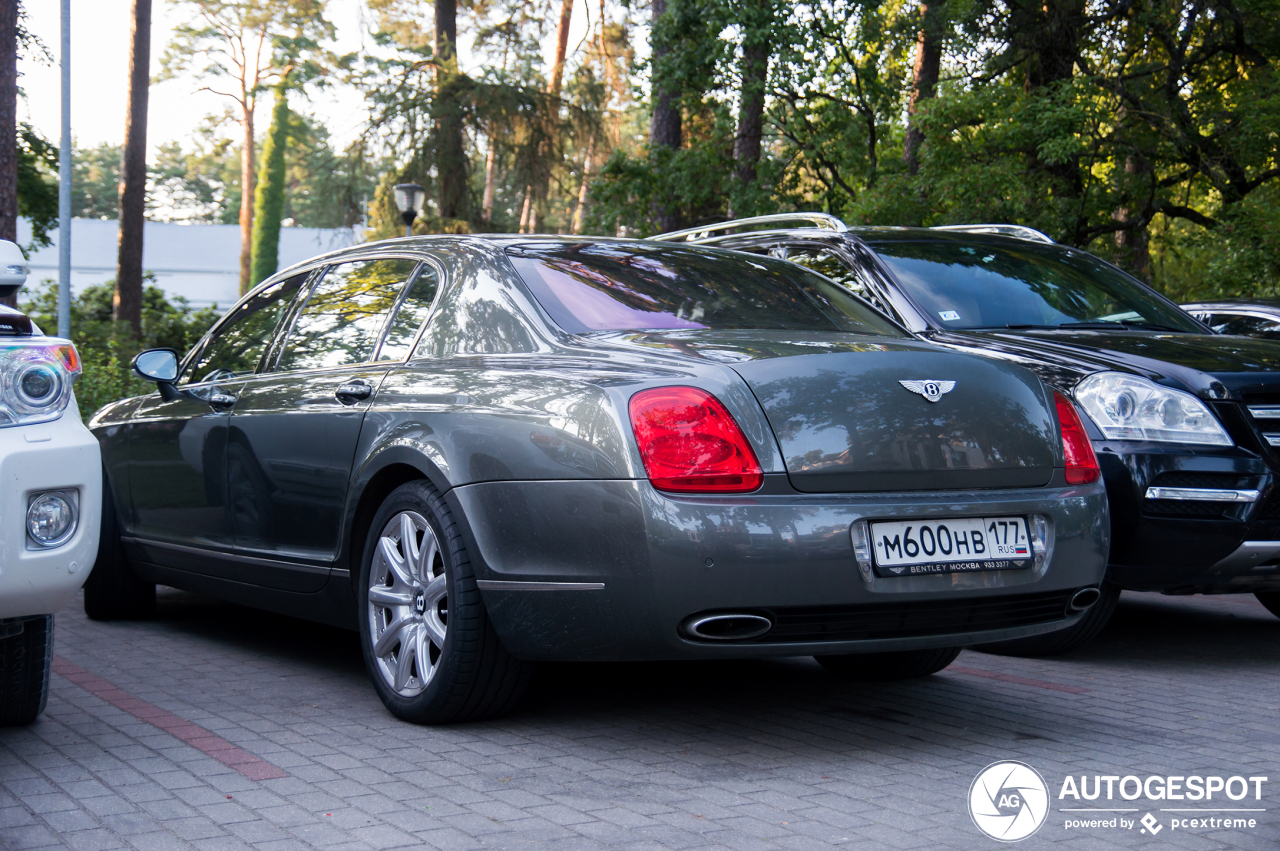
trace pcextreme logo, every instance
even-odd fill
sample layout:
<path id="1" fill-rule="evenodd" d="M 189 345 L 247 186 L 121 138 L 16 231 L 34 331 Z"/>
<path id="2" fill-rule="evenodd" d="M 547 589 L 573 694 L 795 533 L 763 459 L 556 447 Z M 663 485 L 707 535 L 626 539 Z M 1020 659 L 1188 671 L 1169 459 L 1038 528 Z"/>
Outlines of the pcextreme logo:
<path id="1" fill-rule="evenodd" d="M 1173 832 L 1207 830 L 1251 830 L 1258 827 L 1259 814 L 1268 812 L 1262 804 L 1266 776 L 1220 775 L 1147 776 L 1117 775 L 1065 776 L 1057 797 L 1063 830 L 1127 830 L 1154 837 L 1167 827 Z M 1016 842 L 1035 834 L 1048 820 L 1051 802 L 1049 788 L 1038 771 L 1024 763 L 1007 759 L 987 766 L 975 778 L 969 789 L 968 806 L 973 823 L 987 836 L 1003 842 Z"/>

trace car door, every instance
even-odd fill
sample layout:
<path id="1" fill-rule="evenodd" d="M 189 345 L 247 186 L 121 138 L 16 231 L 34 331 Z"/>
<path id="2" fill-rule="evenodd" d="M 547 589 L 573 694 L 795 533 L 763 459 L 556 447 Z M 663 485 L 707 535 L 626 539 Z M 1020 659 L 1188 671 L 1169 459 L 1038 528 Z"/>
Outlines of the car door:
<path id="1" fill-rule="evenodd" d="M 259 366 L 280 321 L 305 282 L 307 272 L 270 285 L 233 309 L 189 355 L 173 390 L 145 397 L 127 425 L 127 467 L 132 512 L 126 523 L 126 534 L 141 560 L 202 573 L 237 579 L 235 564 L 215 555 L 233 548 L 233 539 L 226 496 L 226 453 L 229 417 L 241 387 Z"/>
<path id="2" fill-rule="evenodd" d="M 435 296 L 435 272 L 415 259 L 381 258 L 343 262 L 327 268 L 295 313 L 267 369 L 246 382 L 230 420 L 227 451 L 230 515 L 236 551 L 251 565 L 253 584 L 302 592 L 319 590 L 327 580 L 329 568 L 338 551 L 347 489 L 361 424 L 374 393 L 394 360 L 408 356 L 402 324 Z"/>

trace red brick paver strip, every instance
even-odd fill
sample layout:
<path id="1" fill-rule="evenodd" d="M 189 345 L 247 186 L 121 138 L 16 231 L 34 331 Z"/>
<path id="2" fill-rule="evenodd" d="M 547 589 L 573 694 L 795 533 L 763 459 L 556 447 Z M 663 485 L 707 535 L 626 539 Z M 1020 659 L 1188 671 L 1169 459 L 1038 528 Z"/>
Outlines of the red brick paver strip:
<path id="1" fill-rule="evenodd" d="M 1074 694 L 1082 694 L 1089 693 L 1090 689 L 1012 675 L 980 669 L 951 665 L 945 671 L 986 678 L 1004 682 Z"/>
<path id="2" fill-rule="evenodd" d="M 53 671 L 111 705 L 131 714 L 142 722 L 150 724 L 253 780 L 263 780 L 290 777 L 288 773 L 194 723 L 142 700 L 62 657 L 56 655 L 51 663 Z"/>

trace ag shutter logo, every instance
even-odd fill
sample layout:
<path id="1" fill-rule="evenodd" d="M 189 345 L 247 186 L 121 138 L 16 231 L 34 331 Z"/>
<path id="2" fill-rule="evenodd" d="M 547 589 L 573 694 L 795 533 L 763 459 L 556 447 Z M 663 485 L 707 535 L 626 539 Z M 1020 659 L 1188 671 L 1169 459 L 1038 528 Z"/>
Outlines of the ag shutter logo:
<path id="1" fill-rule="evenodd" d="M 969 811 L 974 823 L 984 834 L 999 841 L 1012 842 L 1024 839 L 1035 833 L 1045 822 L 1049 809 L 1049 797 L 1047 785 L 1039 773 L 1028 765 L 1015 761 L 1000 761 L 990 765 L 977 775 L 970 788 Z"/>

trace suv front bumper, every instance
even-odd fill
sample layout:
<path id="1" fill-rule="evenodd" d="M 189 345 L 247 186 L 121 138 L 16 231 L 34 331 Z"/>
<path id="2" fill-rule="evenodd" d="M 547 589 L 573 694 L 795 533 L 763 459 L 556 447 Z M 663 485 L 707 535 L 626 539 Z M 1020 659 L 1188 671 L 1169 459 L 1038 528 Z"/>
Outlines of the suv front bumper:
<path id="1" fill-rule="evenodd" d="M 82 423 L 74 401 L 58 420 L 44 424 L 0 428 L 0 619 L 52 614 L 66 604 L 82 586 L 96 559 L 100 528 L 102 476 L 99 443 Z M 30 539 L 25 528 L 28 505 L 35 496 L 50 490 L 71 494 L 77 506 L 76 530 L 63 545 L 48 548 L 40 547 Z"/>

